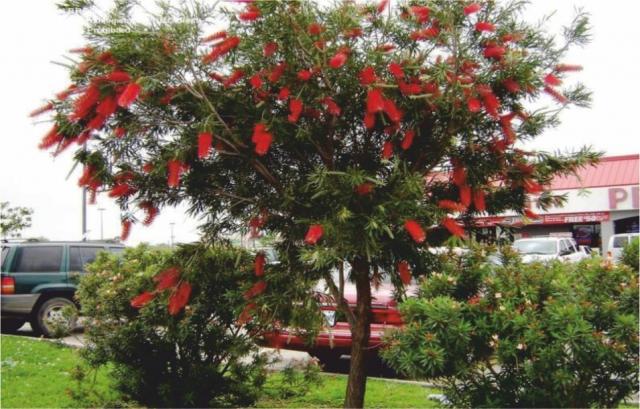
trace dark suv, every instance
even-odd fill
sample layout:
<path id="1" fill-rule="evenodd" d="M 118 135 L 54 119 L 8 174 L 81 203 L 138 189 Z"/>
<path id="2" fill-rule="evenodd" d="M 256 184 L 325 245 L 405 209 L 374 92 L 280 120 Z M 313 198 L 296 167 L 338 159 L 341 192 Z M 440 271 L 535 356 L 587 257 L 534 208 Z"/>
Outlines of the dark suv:
<path id="1" fill-rule="evenodd" d="M 78 306 L 74 296 L 79 279 L 85 272 L 84 266 L 94 260 L 100 251 L 118 253 L 124 251 L 124 246 L 116 243 L 98 242 L 24 242 L 20 243 L 1 243 L 1 324 L 3 332 L 18 330 L 26 321 L 30 322 L 34 332 L 47 336 L 52 336 L 58 323 L 75 324 L 75 317 L 71 323 L 68 318 L 77 316 Z M 72 313 L 68 316 L 63 313 L 66 308 Z"/>

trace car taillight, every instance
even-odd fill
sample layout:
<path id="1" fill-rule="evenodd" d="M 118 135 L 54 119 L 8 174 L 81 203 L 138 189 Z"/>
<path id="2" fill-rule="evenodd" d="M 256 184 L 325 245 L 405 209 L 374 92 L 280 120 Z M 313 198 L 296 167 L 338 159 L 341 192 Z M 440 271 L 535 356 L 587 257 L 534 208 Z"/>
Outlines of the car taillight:
<path id="1" fill-rule="evenodd" d="M 1 294 L 14 294 L 15 292 L 15 281 L 13 277 L 4 276 L 1 280 Z"/>

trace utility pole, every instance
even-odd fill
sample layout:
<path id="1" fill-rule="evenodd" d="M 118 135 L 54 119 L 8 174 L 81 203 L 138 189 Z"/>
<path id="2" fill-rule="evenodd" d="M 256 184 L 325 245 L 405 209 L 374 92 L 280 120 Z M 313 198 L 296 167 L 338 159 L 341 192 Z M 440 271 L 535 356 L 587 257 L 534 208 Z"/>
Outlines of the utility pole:
<path id="1" fill-rule="evenodd" d="M 103 214 L 105 210 L 105 208 L 98 208 L 98 210 L 100 213 L 100 240 L 102 241 L 104 240 L 103 231 Z"/>
<path id="2" fill-rule="evenodd" d="M 170 225 L 170 233 L 171 231 L 170 238 L 170 247 L 174 248 L 174 230 L 175 222 L 171 222 Z"/>

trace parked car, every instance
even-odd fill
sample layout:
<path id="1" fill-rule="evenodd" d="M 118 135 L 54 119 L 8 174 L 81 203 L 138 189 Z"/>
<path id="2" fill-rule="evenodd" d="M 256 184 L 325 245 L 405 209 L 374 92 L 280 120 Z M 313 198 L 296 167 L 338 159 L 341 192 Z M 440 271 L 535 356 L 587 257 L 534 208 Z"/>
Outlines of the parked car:
<path id="1" fill-rule="evenodd" d="M 534 238 L 519 239 L 514 241 L 513 246 L 521 255 L 524 263 L 530 263 L 536 261 L 542 261 L 559 260 L 573 262 L 577 262 L 589 256 L 586 253 L 578 249 L 577 244 L 574 239 L 570 238 L 552 237 L 540 237 Z"/>
<path id="2" fill-rule="evenodd" d="M 116 243 L 98 242 L 24 242 L 22 243 L 2 243 L 1 263 L 0 267 L 1 277 L 1 323 L 2 331 L 15 331 L 28 321 L 36 333 L 49 337 L 53 335 L 57 325 L 65 325 L 74 326 L 78 308 L 74 296 L 79 278 L 86 273 L 84 266 L 93 261 L 101 250 L 116 253 L 124 251 L 124 246 Z M 64 313 L 65 309 L 69 310 L 69 316 Z"/>
<path id="3" fill-rule="evenodd" d="M 618 262 L 621 258 L 624 247 L 630 243 L 633 238 L 638 237 L 640 233 L 623 233 L 621 234 L 614 234 L 609 238 L 607 256 L 613 260 L 614 262 Z"/>

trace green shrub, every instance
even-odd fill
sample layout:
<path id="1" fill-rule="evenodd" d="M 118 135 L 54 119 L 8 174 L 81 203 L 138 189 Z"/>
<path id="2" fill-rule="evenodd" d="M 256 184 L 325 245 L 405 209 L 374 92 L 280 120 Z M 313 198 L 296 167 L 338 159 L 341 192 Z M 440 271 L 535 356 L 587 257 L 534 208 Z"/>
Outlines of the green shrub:
<path id="1" fill-rule="evenodd" d="M 149 407 L 203 407 L 244 406 L 253 404 L 265 379 L 265 357 L 259 355 L 253 340 L 254 324 L 238 327 L 235 321 L 247 302 L 243 299 L 242 290 L 252 276 L 252 259 L 248 253 L 225 245 L 184 245 L 174 252 L 154 250 L 144 246 L 127 249 L 122 257 L 103 254 L 89 267 L 90 273 L 82 279 L 77 295 L 82 306 L 82 312 L 88 318 L 85 333 L 89 346 L 83 355 L 93 367 L 110 364 L 117 389 L 125 401 L 134 401 Z M 182 271 L 181 278 L 190 282 L 193 287 L 188 305 L 174 316 L 168 312 L 167 304 L 171 291 L 164 291 L 140 309 L 131 307 L 132 298 L 155 287 L 154 275 L 170 266 L 179 266 Z"/>
<path id="2" fill-rule="evenodd" d="M 626 266 L 613 266 L 599 258 L 591 258 L 578 264 L 550 263 L 522 264 L 516 256 L 504 250 L 502 267 L 487 263 L 482 249 L 473 249 L 470 254 L 449 258 L 440 272 L 434 273 L 422 283 L 418 297 L 406 301 L 400 307 L 406 327 L 388 335 L 389 346 L 382 355 L 393 368 L 411 377 L 433 379 L 440 383 L 452 405 L 459 407 L 586 407 L 595 406 L 612 407 L 637 389 L 638 381 L 638 275 Z"/>
<path id="3" fill-rule="evenodd" d="M 630 267 L 637 272 L 639 271 L 639 264 L 640 238 L 637 237 L 630 241 L 630 242 L 623 250 L 621 261 L 624 264 Z"/>

